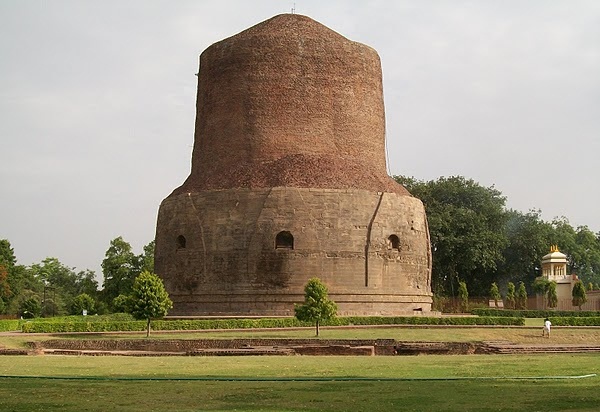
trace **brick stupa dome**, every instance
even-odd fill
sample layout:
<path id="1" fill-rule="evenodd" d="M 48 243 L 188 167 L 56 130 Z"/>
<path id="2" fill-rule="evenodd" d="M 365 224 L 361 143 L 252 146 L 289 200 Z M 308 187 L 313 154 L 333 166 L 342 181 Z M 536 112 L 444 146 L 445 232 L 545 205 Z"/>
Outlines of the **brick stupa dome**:
<path id="1" fill-rule="evenodd" d="M 385 123 L 380 59 L 374 49 L 349 40 L 306 16 L 287 14 L 274 17 L 207 48 L 200 57 L 194 149 L 190 177 L 161 203 L 158 214 L 155 249 L 155 272 L 162 278 L 173 303 L 172 316 L 293 316 L 295 304 L 303 301 L 306 281 L 317 276 L 328 286 L 330 298 L 337 303 L 340 315 L 378 315 L 421 314 L 431 312 L 431 254 L 427 221 L 423 204 L 386 174 Z"/>
<path id="2" fill-rule="evenodd" d="M 408 194 L 406 189 L 387 176 L 385 150 L 385 121 L 380 60 L 376 51 L 368 46 L 349 40 L 323 25 L 305 16 L 283 13 L 209 47 L 200 56 L 195 142 L 190 177 L 174 193 L 213 189 L 278 187 L 351 188 Z"/>

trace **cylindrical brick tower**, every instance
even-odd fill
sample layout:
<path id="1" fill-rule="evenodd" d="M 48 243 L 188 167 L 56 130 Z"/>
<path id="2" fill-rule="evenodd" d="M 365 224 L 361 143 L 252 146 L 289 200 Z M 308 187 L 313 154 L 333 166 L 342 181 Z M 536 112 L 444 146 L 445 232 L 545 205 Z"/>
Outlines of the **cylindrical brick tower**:
<path id="1" fill-rule="evenodd" d="M 309 278 L 317 276 L 329 286 L 330 296 L 338 305 L 340 314 L 388 315 L 431 310 L 431 260 L 427 225 L 423 204 L 387 175 L 385 156 L 385 125 L 380 60 L 374 49 L 347 39 L 310 18 L 294 14 L 279 15 L 209 47 L 201 54 L 198 78 L 197 115 L 191 173 L 187 180 L 161 203 L 157 224 L 155 270 L 164 280 L 174 305 L 171 315 L 292 315 L 294 303 L 303 301 L 303 286 Z"/>

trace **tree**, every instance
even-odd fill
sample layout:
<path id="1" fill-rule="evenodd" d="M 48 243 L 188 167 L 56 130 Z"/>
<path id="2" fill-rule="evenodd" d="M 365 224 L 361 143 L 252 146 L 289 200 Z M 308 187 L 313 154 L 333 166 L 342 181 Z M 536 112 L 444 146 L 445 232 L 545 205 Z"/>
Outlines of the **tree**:
<path id="1" fill-rule="evenodd" d="M 585 289 L 582 281 L 578 280 L 574 285 L 573 287 L 572 294 L 572 305 L 574 306 L 578 306 L 580 311 L 582 310 L 581 306 L 585 303 L 587 302 L 587 298 Z"/>
<path id="2" fill-rule="evenodd" d="M 95 302 L 93 298 L 86 293 L 82 293 L 74 298 L 71 304 L 71 315 L 81 315 L 84 310 L 89 314 L 93 314 L 95 307 Z"/>
<path id="3" fill-rule="evenodd" d="M 39 317 L 41 313 L 41 305 L 38 296 L 31 296 L 21 302 L 20 307 L 20 313 L 23 318 L 30 318 Z"/>
<path id="4" fill-rule="evenodd" d="M 503 251 L 507 243 L 507 239 L 504 229 L 507 217 L 504 207 L 505 199 L 499 191 L 492 187 L 488 188 L 481 186 L 472 180 L 460 176 L 442 177 L 435 181 L 426 182 L 401 176 L 395 176 L 396 181 L 404 186 L 415 196 L 423 201 L 427 213 L 433 258 L 432 281 L 434 293 L 454 296 L 459 277 L 473 288 L 472 293 L 479 296 L 485 296 L 488 292 L 484 285 L 492 283 L 499 264 L 503 261 Z"/>
<path id="5" fill-rule="evenodd" d="M 557 218 L 552 221 L 553 235 L 550 240 L 550 244 L 556 244 L 560 246 L 560 250 L 567 255 L 568 265 L 570 272 L 576 273 L 583 282 L 596 282 L 600 281 L 600 234 L 595 234 L 586 226 L 572 227 L 566 217 Z"/>
<path id="6" fill-rule="evenodd" d="M 112 305 L 114 312 L 121 313 L 129 313 L 131 305 L 130 300 L 130 296 L 126 295 L 120 294 L 113 300 Z"/>
<path id="7" fill-rule="evenodd" d="M 516 305 L 515 292 L 515 286 L 513 282 L 508 282 L 507 287 L 506 301 L 509 309 L 515 309 Z"/>
<path id="8" fill-rule="evenodd" d="M 523 310 L 527 309 L 527 299 L 528 297 L 526 289 L 524 282 L 519 282 L 519 287 L 517 291 L 516 300 L 518 310 L 519 309 L 523 309 Z"/>
<path id="9" fill-rule="evenodd" d="M 114 298 L 121 294 L 130 294 L 134 281 L 140 273 L 139 268 L 139 259 L 132 251 L 131 245 L 125 241 L 120 236 L 111 241 L 108 249 L 105 254 L 105 258 L 101 264 L 104 277 L 103 296 L 105 302 L 112 302 Z"/>
<path id="10" fill-rule="evenodd" d="M 7 304 L 14 293 L 11 286 L 11 274 L 14 270 L 16 259 L 12 248 L 9 241 L 6 239 L 0 239 L 0 299 L 2 307 L 0 313 L 4 313 L 7 308 Z"/>
<path id="11" fill-rule="evenodd" d="M 540 276 L 535 279 L 533 285 L 532 283 L 532 287 L 535 293 L 542 296 L 544 309 L 547 307 L 547 301 L 546 297 L 550 283 L 547 278 L 543 277 L 544 276 Z"/>
<path id="12" fill-rule="evenodd" d="M 327 320 L 335 317 L 337 310 L 337 305 L 332 301 L 328 299 L 328 291 L 326 286 L 317 278 L 311 278 L 304 288 L 305 296 L 304 304 L 300 305 L 295 305 L 295 315 L 298 320 L 315 323 L 316 331 L 316 336 L 319 336 L 319 327 L 320 323 Z"/>
<path id="13" fill-rule="evenodd" d="M 594 286 L 592 282 L 589 282 L 587 286 L 587 291 L 592 291 L 594 290 Z"/>
<path id="14" fill-rule="evenodd" d="M 540 210 L 531 210 L 525 214 L 514 210 L 509 210 L 507 213 L 507 219 L 504 230 L 509 242 L 503 252 L 504 260 L 498 267 L 498 277 L 507 280 L 514 282 L 524 281 L 527 284 L 531 284 L 537 276 L 541 275 L 540 268 L 540 258 L 547 253 L 547 244 L 554 244 L 550 241 L 553 231 L 552 225 L 542 220 Z"/>
<path id="15" fill-rule="evenodd" d="M 557 284 L 555 281 L 551 281 L 548 283 L 547 294 L 547 306 L 550 308 L 556 308 L 557 304 L 558 304 L 557 289 Z"/>
<path id="16" fill-rule="evenodd" d="M 154 241 L 152 241 L 143 248 L 143 253 L 139 255 L 135 255 L 130 244 L 124 241 L 122 237 L 118 237 L 111 241 L 102 264 L 104 279 L 104 288 L 102 292 L 103 301 L 110 305 L 118 295 L 122 294 L 127 295 L 131 292 L 135 278 L 144 271 L 153 273 L 154 269 Z"/>
<path id="17" fill-rule="evenodd" d="M 460 304 L 460 309 L 463 313 L 468 311 L 468 297 L 469 295 L 466 282 L 460 280 L 459 284 L 458 293 Z"/>
<path id="18" fill-rule="evenodd" d="M 138 256 L 139 261 L 140 271 L 154 272 L 154 261 L 155 241 L 153 240 L 143 247 L 143 253 Z"/>
<path id="19" fill-rule="evenodd" d="M 497 285 L 494 281 L 490 289 L 490 299 L 494 300 L 495 306 L 496 307 L 498 307 L 498 301 L 501 300 L 501 296 Z"/>
<path id="20" fill-rule="evenodd" d="M 135 278 L 130 297 L 130 313 L 137 319 L 143 319 L 147 320 L 147 338 L 150 333 L 151 320 L 154 319 L 164 317 L 172 307 L 172 302 L 165 289 L 162 280 L 155 274 L 145 271 Z"/>

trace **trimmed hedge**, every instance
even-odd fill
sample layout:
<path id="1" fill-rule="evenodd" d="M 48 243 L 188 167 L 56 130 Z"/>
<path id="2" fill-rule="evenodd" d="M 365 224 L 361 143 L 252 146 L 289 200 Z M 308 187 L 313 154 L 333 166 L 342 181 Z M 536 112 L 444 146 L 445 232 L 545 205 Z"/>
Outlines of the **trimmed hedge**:
<path id="1" fill-rule="evenodd" d="M 23 321 L 18 319 L 2 319 L 4 320 L 0 320 L 0 332 L 14 331 L 18 331 L 21 330 L 21 325 Z"/>
<path id="2" fill-rule="evenodd" d="M 518 310 L 500 309 L 486 308 L 484 309 L 473 309 L 471 313 L 478 316 L 515 317 L 534 318 L 567 317 L 593 317 L 600 316 L 600 312 L 596 311 L 569 311 L 547 310 Z"/>
<path id="3" fill-rule="evenodd" d="M 524 325 L 524 319 L 515 317 L 419 317 L 339 317 L 323 323 L 322 326 L 377 325 L 500 325 L 513 326 Z M 217 319 L 203 320 L 199 319 L 181 320 L 156 320 L 151 323 L 152 330 L 194 330 L 227 329 L 272 328 L 309 327 L 314 325 L 307 322 L 301 322 L 294 318 L 262 318 L 258 319 Z M 39 320 L 24 323 L 21 330 L 26 333 L 90 332 L 139 331 L 145 331 L 146 321 L 95 321 L 65 320 L 61 322 L 51 321 L 45 321 Z"/>
<path id="4" fill-rule="evenodd" d="M 553 317 L 549 318 L 553 326 L 600 326 L 600 316 L 586 317 L 578 316 L 576 317 Z"/>

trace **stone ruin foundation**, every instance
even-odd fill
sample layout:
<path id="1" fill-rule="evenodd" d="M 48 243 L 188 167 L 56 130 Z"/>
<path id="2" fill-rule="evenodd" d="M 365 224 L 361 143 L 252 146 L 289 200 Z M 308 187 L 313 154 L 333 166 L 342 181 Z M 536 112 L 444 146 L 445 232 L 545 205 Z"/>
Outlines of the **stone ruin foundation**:
<path id="1" fill-rule="evenodd" d="M 393 315 L 431 312 L 431 256 L 428 228 L 423 204 L 386 174 L 385 123 L 380 59 L 375 49 L 349 40 L 308 17 L 292 14 L 276 16 L 207 48 L 200 56 L 194 148 L 190 176 L 161 203 L 156 230 L 155 271 L 161 276 L 174 304 L 170 316 L 293 316 L 294 303 L 302 303 L 304 286 L 310 277 L 318 277 L 328 286 L 330 298 L 338 304 L 339 315 Z"/>

